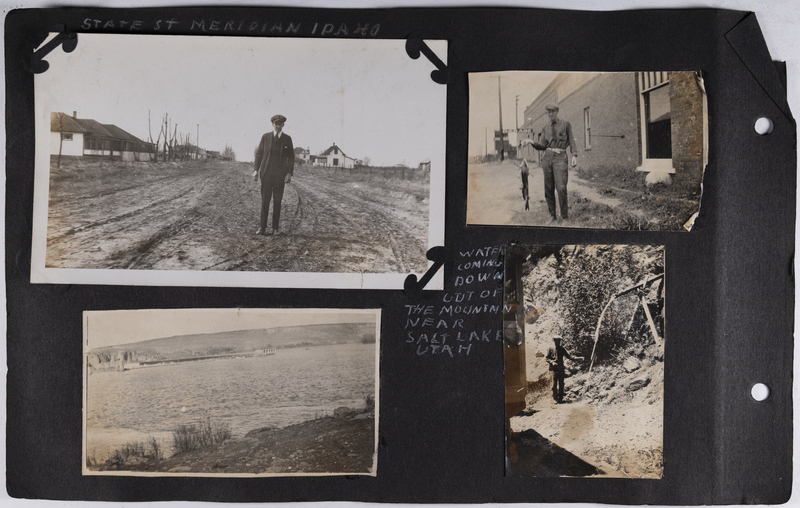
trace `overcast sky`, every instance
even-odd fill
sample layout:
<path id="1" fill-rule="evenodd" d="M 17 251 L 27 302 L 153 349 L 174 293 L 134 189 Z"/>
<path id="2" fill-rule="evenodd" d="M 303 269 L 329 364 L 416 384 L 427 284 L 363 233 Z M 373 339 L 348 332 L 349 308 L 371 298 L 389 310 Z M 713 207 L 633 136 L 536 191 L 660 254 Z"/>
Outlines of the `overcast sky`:
<path id="1" fill-rule="evenodd" d="M 548 71 L 511 71 L 503 72 L 469 73 L 469 140 L 468 155 L 473 156 L 484 155 L 488 137 L 488 153 L 493 153 L 493 131 L 499 129 L 498 84 L 498 75 L 500 78 L 500 91 L 503 109 L 502 113 L 504 130 L 517 128 L 517 117 L 519 129 L 523 126 L 525 108 L 531 104 L 559 73 Z M 517 107 L 516 96 L 519 95 Z"/>
<path id="2" fill-rule="evenodd" d="M 347 155 L 360 159 L 369 157 L 374 165 L 393 165 L 405 162 L 411 167 L 428 158 L 443 165 L 445 136 L 446 86 L 434 83 L 429 76 L 434 67 L 425 57 L 415 60 L 407 56 L 403 40 L 376 40 L 80 34 L 76 50 L 68 55 L 58 48 L 46 57 L 51 69 L 36 76 L 36 100 L 52 106 L 48 109 L 116 125 L 142 139 L 148 139 L 148 109 L 150 113 L 153 140 L 158 136 L 160 118 L 167 112 L 179 131 L 196 142 L 198 123 L 201 148 L 222 151 L 226 143 L 232 146 L 239 160 L 250 161 L 262 134 L 272 129 L 269 118 L 278 113 L 288 118 L 283 131 L 291 136 L 295 145 L 309 148 L 314 155 L 336 143 Z M 427 44 L 446 62 L 446 41 L 431 41 Z"/>
<path id="3" fill-rule="evenodd" d="M 146 309 L 144 310 L 98 311 L 86 312 L 84 323 L 86 330 L 87 350 L 172 336 L 255 329 L 265 329 L 278 327 L 335 323 L 376 323 L 376 310 L 294 309 L 194 309 L 158 310 Z"/>

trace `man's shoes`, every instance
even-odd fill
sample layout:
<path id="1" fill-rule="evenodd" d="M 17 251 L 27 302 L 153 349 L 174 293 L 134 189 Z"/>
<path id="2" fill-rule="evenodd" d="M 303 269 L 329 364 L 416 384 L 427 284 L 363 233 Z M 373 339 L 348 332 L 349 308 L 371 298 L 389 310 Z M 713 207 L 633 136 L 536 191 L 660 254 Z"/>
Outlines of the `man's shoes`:
<path id="1" fill-rule="evenodd" d="M 278 229 L 273 227 L 272 233 L 273 235 L 278 236 L 282 236 L 285 234 Z"/>
<path id="2" fill-rule="evenodd" d="M 259 228 L 255 234 L 258 235 L 262 236 L 265 235 L 264 229 L 263 228 Z"/>

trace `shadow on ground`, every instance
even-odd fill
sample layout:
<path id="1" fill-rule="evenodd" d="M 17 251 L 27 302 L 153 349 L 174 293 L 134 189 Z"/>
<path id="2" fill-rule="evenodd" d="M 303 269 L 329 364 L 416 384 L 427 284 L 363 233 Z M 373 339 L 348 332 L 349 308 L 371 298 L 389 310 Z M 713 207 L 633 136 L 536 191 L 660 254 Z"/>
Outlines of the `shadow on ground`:
<path id="1" fill-rule="evenodd" d="M 533 430 L 526 430 L 520 433 L 508 432 L 506 471 L 506 476 L 526 476 L 551 477 L 572 476 L 576 477 L 606 474 L 601 470 L 566 450 L 556 445 Z"/>

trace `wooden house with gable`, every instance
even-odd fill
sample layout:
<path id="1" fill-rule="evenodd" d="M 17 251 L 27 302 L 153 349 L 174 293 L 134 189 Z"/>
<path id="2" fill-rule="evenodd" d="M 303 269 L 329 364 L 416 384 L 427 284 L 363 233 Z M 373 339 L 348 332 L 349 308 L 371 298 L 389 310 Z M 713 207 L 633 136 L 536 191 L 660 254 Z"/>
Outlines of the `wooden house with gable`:
<path id="1" fill-rule="evenodd" d="M 148 161 L 154 159 L 155 149 L 155 144 L 144 141 L 113 124 L 102 124 L 92 119 L 78 119 L 75 111 L 72 116 L 59 112 L 51 112 L 50 154 L 55 155 L 83 157 L 88 156 L 116 158 L 126 161 Z"/>

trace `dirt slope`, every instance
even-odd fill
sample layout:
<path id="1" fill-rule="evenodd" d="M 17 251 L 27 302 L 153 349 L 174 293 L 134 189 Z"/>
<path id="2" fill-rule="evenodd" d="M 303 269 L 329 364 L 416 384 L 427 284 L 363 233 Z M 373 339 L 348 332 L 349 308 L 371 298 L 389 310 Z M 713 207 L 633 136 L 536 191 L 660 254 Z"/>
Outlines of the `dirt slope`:
<path id="1" fill-rule="evenodd" d="M 66 161 L 60 169 L 51 168 L 47 259 L 47 267 L 74 268 L 169 269 L 261 271 L 403 273 L 424 272 L 427 262 L 428 184 L 423 182 L 300 166 L 284 193 L 280 227 L 287 235 L 275 237 L 255 237 L 260 211 L 260 186 L 251 178 L 251 164 L 215 161 L 158 163 Z"/>
<path id="2" fill-rule="evenodd" d="M 218 445 L 190 452 L 180 453 L 162 460 L 156 460 L 152 458 L 131 457 L 124 463 L 109 461 L 95 469 L 103 471 L 126 471 L 170 473 L 253 474 L 356 473 L 369 473 L 374 466 L 375 413 L 351 410 L 337 416 L 328 416 L 279 429 L 264 428 L 251 431 L 243 437 L 226 441 Z"/>

